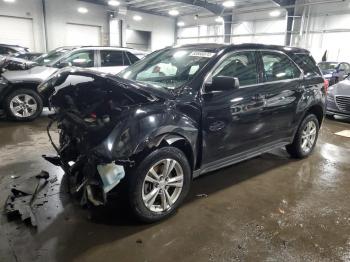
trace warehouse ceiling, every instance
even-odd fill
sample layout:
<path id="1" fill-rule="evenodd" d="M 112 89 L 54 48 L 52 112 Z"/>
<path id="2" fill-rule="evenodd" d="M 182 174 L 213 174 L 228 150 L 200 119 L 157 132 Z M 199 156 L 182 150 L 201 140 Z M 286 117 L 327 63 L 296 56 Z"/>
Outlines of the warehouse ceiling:
<path id="1" fill-rule="evenodd" d="M 208 13 L 209 12 L 216 15 L 220 15 L 233 9 L 231 8 L 227 8 L 222 4 L 228 0 L 120 0 L 120 7 L 125 7 L 130 10 L 137 11 L 159 15 L 166 16 L 170 16 L 168 11 L 175 10 L 179 11 L 179 16 L 194 14 Z M 267 4 L 271 4 L 278 5 L 275 3 L 282 0 L 234 0 L 234 9 L 238 9 L 245 8 L 254 7 L 256 8 Z M 108 0 L 80 0 L 83 1 L 97 4 L 108 5 Z"/>

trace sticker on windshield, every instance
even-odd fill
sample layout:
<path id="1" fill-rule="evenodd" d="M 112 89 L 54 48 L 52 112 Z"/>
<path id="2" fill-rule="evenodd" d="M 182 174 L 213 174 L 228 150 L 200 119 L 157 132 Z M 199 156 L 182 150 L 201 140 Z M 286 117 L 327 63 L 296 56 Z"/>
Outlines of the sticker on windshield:
<path id="1" fill-rule="evenodd" d="M 195 51 L 189 54 L 191 55 L 188 56 L 201 57 L 205 57 L 210 58 L 216 53 L 206 52 Z"/>

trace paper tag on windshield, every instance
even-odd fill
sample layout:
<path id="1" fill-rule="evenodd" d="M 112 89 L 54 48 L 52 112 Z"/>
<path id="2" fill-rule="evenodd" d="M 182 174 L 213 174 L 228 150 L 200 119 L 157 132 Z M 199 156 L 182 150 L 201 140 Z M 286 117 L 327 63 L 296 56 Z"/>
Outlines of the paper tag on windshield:
<path id="1" fill-rule="evenodd" d="M 189 54 L 191 55 L 188 56 L 201 57 L 205 57 L 210 58 L 215 54 L 210 52 L 205 52 L 195 51 Z"/>

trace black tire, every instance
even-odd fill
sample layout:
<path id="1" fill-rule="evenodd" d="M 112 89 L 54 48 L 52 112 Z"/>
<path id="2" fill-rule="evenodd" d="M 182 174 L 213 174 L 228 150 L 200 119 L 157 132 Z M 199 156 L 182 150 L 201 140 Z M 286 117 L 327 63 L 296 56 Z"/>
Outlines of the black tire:
<path id="1" fill-rule="evenodd" d="M 286 149 L 289 154 L 294 158 L 302 159 L 308 156 L 312 153 L 317 142 L 319 131 L 319 122 L 317 118 L 314 114 L 308 114 L 303 120 L 299 127 L 292 144 L 286 146 Z M 310 121 L 314 122 L 314 123 L 316 127 L 316 136 L 313 144 L 310 150 L 306 151 L 302 149 L 302 135 L 303 131 L 306 127 L 306 126 Z"/>
<path id="2" fill-rule="evenodd" d="M 6 97 L 4 105 L 4 109 L 6 110 L 7 114 L 7 116 L 14 120 L 19 121 L 31 121 L 37 118 L 42 113 L 43 107 L 43 102 L 39 94 L 33 90 L 29 89 L 17 89 L 12 92 Z M 28 95 L 32 97 L 34 99 L 37 106 L 35 111 L 31 114 L 28 116 L 22 116 L 15 115 L 11 108 L 10 103 L 11 105 L 11 100 L 15 97 L 21 95 Z"/>
<path id="3" fill-rule="evenodd" d="M 172 147 L 164 147 L 154 151 L 150 154 L 134 167 L 128 170 L 130 174 L 127 174 L 128 180 L 127 186 L 129 205 L 132 213 L 139 221 L 149 223 L 156 222 L 172 215 L 183 201 L 187 195 L 192 181 L 191 169 L 185 154 L 179 149 Z M 166 211 L 156 212 L 149 209 L 144 202 L 142 197 L 143 189 L 143 184 L 146 176 L 151 167 L 161 160 L 170 158 L 177 161 L 180 165 L 183 172 L 183 186 L 180 194 L 176 201 Z"/>

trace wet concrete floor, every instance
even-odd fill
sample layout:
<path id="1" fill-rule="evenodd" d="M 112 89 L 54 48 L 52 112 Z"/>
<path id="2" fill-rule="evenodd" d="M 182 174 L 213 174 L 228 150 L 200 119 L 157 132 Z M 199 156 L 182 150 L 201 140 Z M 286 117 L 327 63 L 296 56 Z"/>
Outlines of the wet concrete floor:
<path id="1" fill-rule="evenodd" d="M 47 203 L 34 210 L 38 219 L 38 228 L 34 229 L 18 221 L 9 221 L 2 215 L 0 226 L 0 261 L 350 261 L 350 139 L 333 134 L 350 128 L 350 120 L 340 119 L 337 120 L 325 120 L 318 144 L 313 155 L 307 159 L 298 161 L 289 158 L 285 151 L 281 149 L 207 175 L 194 181 L 190 194 L 186 202 L 173 217 L 157 224 L 147 225 L 136 224 L 125 215 L 122 210 L 103 210 L 92 216 L 71 199 L 62 183 L 47 194 Z M 19 181 L 44 169 L 62 178 L 62 171 L 41 159 L 41 154 L 53 152 L 45 131 L 47 119 L 43 117 L 32 123 L 19 123 L 0 121 L 0 204 L 3 206 L 14 179 L 10 175 L 18 176 Z"/>

